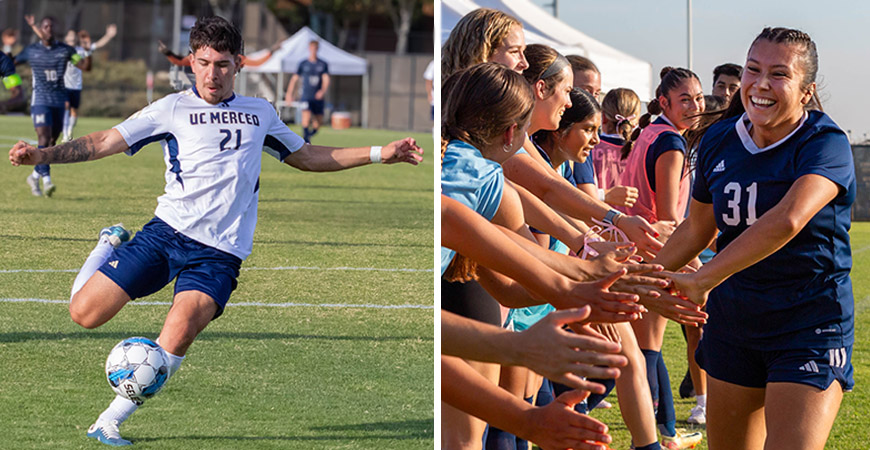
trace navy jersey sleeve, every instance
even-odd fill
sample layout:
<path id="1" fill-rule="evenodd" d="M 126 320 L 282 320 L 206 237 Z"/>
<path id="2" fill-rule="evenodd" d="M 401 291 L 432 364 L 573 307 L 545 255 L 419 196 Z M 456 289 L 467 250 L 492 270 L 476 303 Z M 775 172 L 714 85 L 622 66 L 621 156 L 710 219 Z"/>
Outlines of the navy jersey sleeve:
<path id="1" fill-rule="evenodd" d="M 578 185 L 583 184 L 595 184 L 595 176 L 593 162 L 590 154 L 583 163 L 574 163 L 573 178 L 574 184 Z"/>
<path id="2" fill-rule="evenodd" d="M 655 166 L 658 159 L 661 155 L 669 151 L 675 150 L 680 151 L 685 155 L 687 154 L 686 143 L 685 139 L 677 133 L 671 132 L 664 132 L 657 137 L 647 153 L 645 163 L 645 167 L 652 191 L 656 192 L 655 173 Z"/>
<path id="3" fill-rule="evenodd" d="M 846 136 L 842 131 L 835 129 L 827 129 L 813 136 L 796 155 L 796 177 L 811 174 L 821 175 L 835 183 L 843 191 L 848 190 L 854 179 L 854 165 L 851 152 L 851 147 Z"/>
<path id="4" fill-rule="evenodd" d="M 15 56 L 14 61 L 15 64 L 25 63 L 29 61 L 30 57 L 30 46 L 26 46 L 18 55 Z"/>
<path id="5" fill-rule="evenodd" d="M 328 62 L 327 64 L 324 60 L 323 65 L 323 73 L 324 73 L 328 74 L 329 72 Z"/>
<path id="6" fill-rule="evenodd" d="M 303 62 L 300 62 L 297 68 L 296 74 L 298 75 L 302 75 L 303 73 L 303 69 L 305 62 L 305 60 L 301 61 Z"/>
<path id="7" fill-rule="evenodd" d="M 6 77 L 16 73 L 14 63 L 10 57 L 4 53 L 0 53 L 0 78 Z"/>

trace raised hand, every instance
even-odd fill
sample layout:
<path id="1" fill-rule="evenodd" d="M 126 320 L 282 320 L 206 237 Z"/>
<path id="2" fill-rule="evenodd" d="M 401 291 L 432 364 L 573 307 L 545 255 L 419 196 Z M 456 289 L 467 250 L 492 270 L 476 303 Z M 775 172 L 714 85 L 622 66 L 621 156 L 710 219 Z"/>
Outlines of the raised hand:
<path id="1" fill-rule="evenodd" d="M 392 142 L 381 149 L 382 163 L 387 164 L 391 164 L 404 162 L 416 165 L 423 160 L 423 149 L 417 145 L 415 139 L 409 137 L 398 141 Z"/>
<path id="2" fill-rule="evenodd" d="M 525 437 L 543 450 L 562 450 L 566 449 L 583 450 L 606 450 L 605 444 L 611 442 L 612 438 L 607 434 L 608 428 L 605 424 L 587 415 L 576 412 L 573 407 L 584 400 L 589 394 L 589 392 L 573 390 L 564 393 L 556 398 L 554 402 L 543 407 L 527 409 L 525 422 L 529 428 L 528 433 L 519 433 L 520 436 Z"/>
<path id="3" fill-rule="evenodd" d="M 617 219 L 617 227 L 625 233 L 629 240 L 636 243 L 638 247 L 638 254 L 647 260 L 651 260 L 659 250 L 663 247 L 662 243 L 655 239 L 660 235 L 646 220 L 638 216 L 632 216 L 624 215 Z"/>
<path id="4" fill-rule="evenodd" d="M 554 311 L 526 330 L 516 334 L 515 339 L 519 342 L 513 347 L 520 353 L 524 365 L 549 379 L 577 389 L 589 390 L 598 393 L 603 393 L 604 389 L 602 385 L 587 381 L 582 377 L 611 379 L 617 377 L 620 372 L 616 367 L 624 367 L 628 362 L 626 358 L 617 354 L 620 350 L 620 345 L 597 336 L 593 333 L 572 333 L 563 328 L 567 325 L 582 325 L 590 316 L 591 308 L 588 306 L 581 308 Z"/>
<path id="5" fill-rule="evenodd" d="M 627 269 L 623 268 L 595 282 L 577 283 L 566 300 L 570 302 L 576 302 L 577 306 L 590 305 L 592 309 L 590 316 L 590 321 L 608 323 L 637 320 L 642 312 L 646 312 L 644 307 L 638 303 L 639 297 L 634 294 L 613 292 L 609 289 L 618 279 L 627 273 Z"/>

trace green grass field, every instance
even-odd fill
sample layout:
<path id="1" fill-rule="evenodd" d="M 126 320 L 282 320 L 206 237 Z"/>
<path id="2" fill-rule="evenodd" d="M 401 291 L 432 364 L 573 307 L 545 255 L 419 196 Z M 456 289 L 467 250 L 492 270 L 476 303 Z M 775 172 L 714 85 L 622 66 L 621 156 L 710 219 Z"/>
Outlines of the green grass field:
<path id="1" fill-rule="evenodd" d="M 161 393 L 145 405 L 123 427 L 121 432 L 141 449 L 236 449 L 243 448 L 352 449 L 426 449 L 434 447 L 433 155 L 431 135 L 412 134 L 426 150 L 425 164 L 360 168 L 332 174 L 305 174 L 264 155 L 257 231 L 252 255 L 246 260 L 228 310 L 199 336 L 180 370 Z M 150 219 L 163 188 L 162 149 L 154 143 L 131 158 L 120 154 L 97 162 L 53 166 L 52 177 L 58 189 L 53 198 L 33 198 L 23 180 L 31 169 L 0 163 L 0 225 L 0 448 L 100 448 L 99 444 L 85 437 L 85 431 L 113 397 L 102 369 L 110 347 L 127 336 L 157 337 L 172 297 L 171 286 L 143 300 L 154 304 L 129 304 L 109 324 L 87 331 L 70 321 L 66 303 L 10 302 L 14 299 L 67 300 L 76 271 L 88 255 L 100 228 L 120 221 L 135 231 Z M 338 131 L 323 128 L 314 143 L 339 146 L 375 145 L 400 138 L 406 133 L 357 129 Z M 18 138 L 36 139 L 29 117 L 1 117 L 0 144 L 5 153 Z M 77 135 L 113 126 L 121 120 L 83 118 L 78 122 Z"/>

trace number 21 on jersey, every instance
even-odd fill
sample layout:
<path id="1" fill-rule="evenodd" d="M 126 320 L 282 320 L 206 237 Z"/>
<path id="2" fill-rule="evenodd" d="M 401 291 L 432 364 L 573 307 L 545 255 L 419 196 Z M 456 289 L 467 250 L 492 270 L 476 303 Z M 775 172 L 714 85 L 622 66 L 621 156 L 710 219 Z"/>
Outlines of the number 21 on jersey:
<path id="1" fill-rule="evenodd" d="M 727 210 L 722 214 L 722 218 L 725 224 L 731 226 L 736 226 L 740 224 L 741 215 L 740 210 L 743 189 L 739 182 L 729 182 L 724 188 L 724 194 L 730 198 L 727 202 Z M 757 187 L 757 183 L 755 182 L 745 188 L 748 197 L 746 204 L 747 211 L 746 218 L 746 225 L 749 226 L 756 222 L 757 218 L 756 213 Z"/>

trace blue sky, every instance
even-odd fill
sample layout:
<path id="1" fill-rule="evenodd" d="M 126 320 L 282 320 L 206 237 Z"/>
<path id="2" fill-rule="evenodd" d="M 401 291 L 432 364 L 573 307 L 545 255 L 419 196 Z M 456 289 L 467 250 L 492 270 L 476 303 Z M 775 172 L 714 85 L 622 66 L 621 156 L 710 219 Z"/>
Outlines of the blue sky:
<path id="1" fill-rule="evenodd" d="M 744 63 L 747 50 L 755 36 L 766 26 L 782 26 L 800 29 L 808 33 L 817 44 L 820 66 L 817 82 L 825 111 L 845 130 L 851 130 L 852 141 L 870 140 L 870 2 L 833 0 L 733 0 L 729 1 L 693 0 L 693 69 L 700 77 L 704 90 L 709 93 L 712 83 L 712 68 L 724 62 Z M 658 72 L 665 65 L 685 67 L 687 63 L 686 16 L 687 0 L 560 0 L 559 5 L 559 19 L 600 41 L 651 63 L 657 86 Z M 550 4 L 553 0 L 531 0 L 538 5 Z"/>

